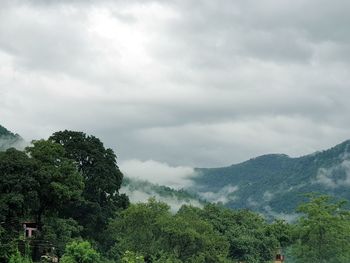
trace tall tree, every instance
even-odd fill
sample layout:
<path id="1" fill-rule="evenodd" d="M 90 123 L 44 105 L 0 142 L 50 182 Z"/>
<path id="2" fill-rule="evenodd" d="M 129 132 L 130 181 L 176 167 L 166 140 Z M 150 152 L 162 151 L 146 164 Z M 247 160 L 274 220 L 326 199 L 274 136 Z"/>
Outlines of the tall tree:
<path id="1" fill-rule="evenodd" d="M 84 236 L 99 240 L 103 238 L 101 235 L 102 231 L 107 224 L 108 220 L 118 209 L 127 207 L 129 202 L 127 196 L 118 194 L 122 182 L 123 176 L 117 165 L 116 156 L 111 148 L 106 149 L 101 141 L 97 138 L 93 136 L 88 136 L 82 132 L 64 130 L 55 133 L 48 139 L 54 142 L 58 143 L 64 147 L 66 153 L 66 157 L 74 160 L 76 165 L 84 178 L 85 187 L 83 193 L 85 201 L 72 203 L 69 210 L 73 212 L 72 216 L 78 220 L 80 224 L 84 226 Z"/>
<path id="2" fill-rule="evenodd" d="M 38 201 L 35 213 L 37 222 L 41 229 L 42 223 L 42 217 L 44 214 L 49 215 L 55 215 L 64 208 L 67 203 L 73 200 L 79 200 L 84 186 L 82 179 L 82 177 L 71 160 L 65 157 L 65 151 L 62 146 L 51 141 L 40 140 L 33 142 L 33 146 L 25 148 L 28 154 L 29 154 L 35 165 L 35 169 L 33 176 L 37 184 Z"/>
<path id="3" fill-rule="evenodd" d="M 298 211 L 303 214 L 297 223 L 296 228 L 297 241 L 293 248 L 294 255 L 297 262 L 324 263 L 333 263 L 350 262 L 350 250 L 349 246 L 350 238 L 350 212 L 344 209 L 345 202 L 341 201 L 334 201 L 330 196 L 318 196 L 312 195 L 310 197 L 310 201 L 299 206 Z"/>
<path id="4" fill-rule="evenodd" d="M 60 145 L 49 141 L 42 140 L 33 142 L 33 146 L 27 148 L 25 153 L 14 149 L 10 149 L 5 152 L 0 152 L 0 244 L 0 260 L 8 258 L 10 250 L 16 246 L 18 238 L 23 232 L 21 222 L 29 220 L 37 221 L 41 234 L 40 238 L 46 238 L 43 226 L 46 218 L 52 217 L 59 221 L 62 225 L 65 218 L 60 219 L 65 204 L 73 200 L 78 200 L 81 196 L 83 185 L 82 177 L 75 165 L 70 159 L 66 158 L 64 148 Z M 68 238 L 61 235 L 63 241 Z"/>

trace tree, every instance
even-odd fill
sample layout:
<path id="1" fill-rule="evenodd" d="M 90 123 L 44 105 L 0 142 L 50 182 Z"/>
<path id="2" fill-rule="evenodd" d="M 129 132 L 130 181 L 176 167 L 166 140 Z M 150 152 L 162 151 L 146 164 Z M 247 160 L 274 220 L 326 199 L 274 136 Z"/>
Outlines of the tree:
<path id="1" fill-rule="evenodd" d="M 35 170 L 35 166 L 32 160 L 25 153 L 12 148 L 7 150 L 6 152 L 0 152 L 0 262 L 9 260 L 10 255 L 16 251 L 16 247 L 13 240 L 17 239 L 22 230 L 21 221 L 24 218 L 29 217 L 38 201 L 38 193 L 36 191 L 38 184 L 33 175 Z"/>
<path id="2" fill-rule="evenodd" d="M 109 218 L 113 216 L 118 209 L 123 209 L 127 207 L 129 203 L 128 198 L 124 195 L 120 195 L 119 191 L 122 182 L 123 176 L 116 162 L 116 156 L 112 149 L 106 149 L 101 141 L 97 138 L 93 136 L 88 136 L 82 132 L 69 131 L 65 130 L 53 134 L 49 139 L 50 140 L 61 145 L 64 147 L 67 158 L 74 160 L 75 164 L 82 175 L 84 179 L 85 187 L 83 193 L 84 200 L 77 202 L 71 203 L 67 211 L 69 215 L 78 220 L 79 223 L 84 226 L 84 236 L 90 238 L 97 240 L 104 240 L 101 234 L 107 225 Z"/>
<path id="3" fill-rule="evenodd" d="M 278 238 L 269 232 L 269 226 L 261 216 L 253 212 L 246 210 L 238 210 L 236 211 L 211 204 L 207 204 L 202 211 L 198 210 L 202 218 L 213 225 L 214 229 L 227 239 L 229 244 L 229 256 L 232 260 L 250 262 L 268 262 L 273 259 L 275 251 L 278 246 Z"/>
<path id="4" fill-rule="evenodd" d="M 177 258 L 184 262 L 202 262 L 211 263 L 228 262 L 227 258 L 229 250 L 229 244 L 226 238 L 216 231 L 210 223 L 201 218 L 198 213 L 198 209 L 189 206 L 185 206 L 169 221 L 165 223 L 161 230 L 163 231 L 162 238 L 162 242 L 163 246 L 167 252 L 173 252 Z"/>
<path id="5" fill-rule="evenodd" d="M 74 161 L 84 177 L 85 181 L 85 188 L 83 194 L 87 200 L 98 203 L 103 207 L 109 203 L 118 202 L 119 200 L 118 192 L 121 186 L 123 176 L 116 163 L 116 156 L 111 148 L 105 149 L 102 142 L 97 138 L 93 136 L 88 136 L 82 132 L 69 131 L 65 130 L 53 134 L 49 139 L 62 145 L 66 151 L 66 156 Z"/>
<path id="6" fill-rule="evenodd" d="M 125 251 L 125 252 L 121 260 L 122 263 L 144 263 L 144 257 L 140 255 L 137 255 L 136 253 L 129 251 Z"/>
<path id="7" fill-rule="evenodd" d="M 297 241 L 292 250 L 297 262 L 324 263 L 333 263 L 350 262 L 350 250 L 348 245 L 350 241 L 350 215 L 349 211 L 344 209 L 345 201 L 336 201 L 328 196 L 309 195 L 310 201 L 299 206 L 297 211 L 303 214 L 298 221 L 296 227 L 296 233 Z"/>
<path id="8" fill-rule="evenodd" d="M 160 251 L 160 241 L 161 229 L 160 225 L 161 221 L 172 216 L 169 211 L 170 207 L 164 203 L 158 202 L 152 198 L 146 203 L 131 204 L 127 209 L 120 212 L 110 223 L 107 231 L 106 232 L 106 236 L 108 236 L 110 247 L 110 254 L 115 260 L 126 251 L 132 251 L 144 256 L 146 259 Z"/>
<path id="9" fill-rule="evenodd" d="M 37 184 L 36 190 L 38 197 L 37 205 L 35 209 L 36 219 L 40 229 L 42 226 L 42 217 L 44 214 L 49 215 L 55 214 L 64 208 L 67 203 L 73 200 L 79 200 L 84 186 L 82 179 L 82 177 L 71 160 L 65 157 L 65 151 L 62 146 L 51 141 L 40 140 L 33 142 L 33 146 L 26 148 L 26 152 L 29 154 L 33 161 L 35 166 L 33 177 Z"/>
<path id="10" fill-rule="evenodd" d="M 82 229 L 75 220 L 70 218 L 68 219 L 64 218 L 60 218 L 56 216 L 52 216 L 50 217 L 45 217 L 43 221 L 43 227 L 40 234 L 40 239 L 42 239 L 46 242 L 53 245 L 55 249 L 57 256 L 62 256 L 64 252 L 66 244 L 70 243 L 75 238 L 80 237 L 80 233 Z"/>
<path id="11" fill-rule="evenodd" d="M 138 254 L 144 256 L 145 262 L 166 262 L 170 263 L 187 262 L 205 262 L 210 263 L 227 262 L 227 257 L 229 244 L 226 239 L 213 229 L 212 225 L 202 219 L 196 214 L 189 210 L 183 210 L 179 213 L 175 215 L 171 214 L 168 205 L 152 198 L 146 203 L 133 204 L 119 214 L 110 224 L 108 229 L 108 233 L 112 246 L 110 252 L 114 259 L 118 261 L 118 255 L 122 254 L 126 251 L 133 251 Z"/>
<path id="12" fill-rule="evenodd" d="M 293 238 L 292 231 L 292 226 L 285 221 L 286 220 L 276 219 L 271 224 L 267 226 L 267 231 L 270 235 L 275 236 L 278 241 L 280 248 L 286 248 L 292 244 L 293 243 L 292 236 Z"/>
<path id="13" fill-rule="evenodd" d="M 74 241 L 66 245 L 66 247 L 65 252 L 60 262 L 63 263 L 98 263 L 100 260 L 100 256 L 98 252 L 94 249 L 92 247 L 90 243 L 86 241 Z"/>

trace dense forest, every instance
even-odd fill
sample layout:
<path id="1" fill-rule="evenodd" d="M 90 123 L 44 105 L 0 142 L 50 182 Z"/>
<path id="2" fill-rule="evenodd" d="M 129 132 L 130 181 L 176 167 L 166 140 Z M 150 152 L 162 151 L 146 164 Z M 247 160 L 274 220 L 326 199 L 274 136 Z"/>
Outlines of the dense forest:
<path id="1" fill-rule="evenodd" d="M 295 211 L 300 216 L 292 225 L 282 220 L 268 220 L 258 213 L 245 209 L 230 209 L 216 204 L 204 203 L 202 208 L 184 205 L 176 212 L 170 210 L 169 205 L 151 198 L 146 202 L 131 204 L 127 195 L 120 193 L 123 180 L 123 175 L 119 169 L 114 151 L 106 148 L 98 138 L 83 133 L 65 130 L 55 133 L 46 140 L 35 141 L 23 151 L 11 148 L 0 152 L 0 262 L 16 263 L 37 261 L 52 262 L 58 259 L 63 263 L 105 263 L 109 262 L 138 263 L 144 262 L 155 263 L 211 263 L 246 262 L 253 263 L 274 262 L 276 255 L 282 251 L 286 256 L 285 262 L 312 263 L 325 263 L 350 262 L 350 214 L 344 201 L 327 196 L 315 194 L 306 195 Z"/>

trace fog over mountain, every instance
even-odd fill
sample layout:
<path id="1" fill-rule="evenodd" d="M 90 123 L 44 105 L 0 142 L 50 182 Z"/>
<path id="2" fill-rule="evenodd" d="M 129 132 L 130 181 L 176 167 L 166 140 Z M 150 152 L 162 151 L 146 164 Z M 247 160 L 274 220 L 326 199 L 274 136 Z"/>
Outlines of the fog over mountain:
<path id="1" fill-rule="evenodd" d="M 8 130 L 4 127 L 0 125 L 0 151 L 3 151 L 7 149 L 12 147 L 16 148 L 20 150 L 23 150 L 28 144 L 29 143 L 25 142 L 21 136 L 17 134 L 15 134 Z"/>
<path id="2" fill-rule="evenodd" d="M 21 135 L 28 141 L 34 138 L 47 138 L 52 132 L 63 129 L 80 130 L 97 136 L 116 151 L 121 162 L 136 160 L 140 163 L 153 161 L 173 167 L 218 167 L 240 162 L 267 153 L 284 153 L 294 157 L 330 147 L 349 138 L 350 122 L 348 115 L 350 111 L 349 96 L 349 35 L 348 31 L 350 2 L 345 0 L 325 1 L 308 0 L 292 1 L 266 0 L 259 1 L 243 0 L 197 1 L 193 0 L 157 1 L 108 1 L 35 1 L 3 0 L 0 6 L 0 114 L 2 124 Z"/>
<path id="3" fill-rule="evenodd" d="M 272 217 L 278 217 L 290 220 L 296 217 L 294 213 L 297 206 L 306 199 L 306 194 L 312 193 L 319 193 L 331 195 L 341 199 L 350 200 L 350 139 L 329 149 L 296 158 L 292 158 L 283 154 L 269 154 L 250 159 L 244 162 L 221 168 L 199 168 L 195 169 L 197 176 L 193 178 L 193 184 L 189 188 L 203 198 L 212 202 L 220 202 L 226 206 L 232 208 L 247 208 L 258 211 Z"/>

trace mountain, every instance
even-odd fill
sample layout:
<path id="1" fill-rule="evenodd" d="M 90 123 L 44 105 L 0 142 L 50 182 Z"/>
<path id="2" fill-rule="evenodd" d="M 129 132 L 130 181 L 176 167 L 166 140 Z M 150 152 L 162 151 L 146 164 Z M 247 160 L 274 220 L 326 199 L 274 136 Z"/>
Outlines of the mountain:
<path id="1" fill-rule="evenodd" d="M 293 212 L 298 204 L 305 199 L 305 193 L 315 192 L 329 194 L 339 198 L 344 198 L 350 200 L 350 141 L 348 140 L 328 150 L 296 158 L 292 158 L 284 154 L 270 154 L 251 159 L 242 163 L 232 165 L 228 167 L 216 168 L 199 168 L 195 169 L 198 176 L 194 177 L 195 185 L 190 190 L 209 201 L 218 201 L 231 208 L 247 208 L 264 213 L 273 217 L 285 217 L 290 220 L 293 216 Z"/>
<path id="2" fill-rule="evenodd" d="M 12 147 L 19 148 L 23 148 L 25 144 L 25 143 L 21 136 L 17 134 L 15 134 L 8 130 L 4 127 L 0 125 L 0 151 L 3 151 L 7 149 Z"/>

